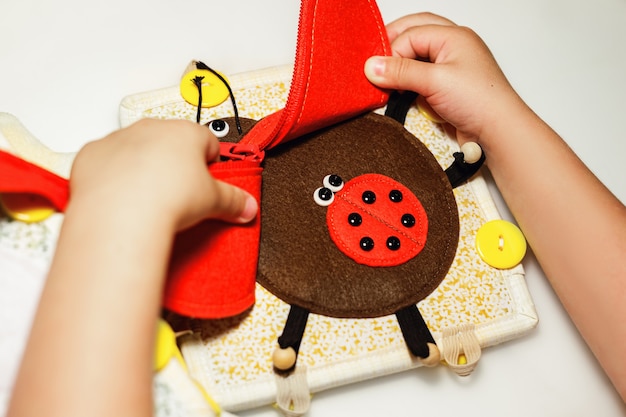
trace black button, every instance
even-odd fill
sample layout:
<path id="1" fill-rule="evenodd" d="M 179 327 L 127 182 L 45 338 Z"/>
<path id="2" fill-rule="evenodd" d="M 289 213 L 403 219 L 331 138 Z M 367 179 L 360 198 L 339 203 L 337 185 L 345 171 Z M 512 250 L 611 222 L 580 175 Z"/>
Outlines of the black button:
<path id="1" fill-rule="evenodd" d="M 401 245 L 401 243 L 399 238 L 395 236 L 392 236 L 388 238 L 386 243 L 388 248 L 389 249 L 393 251 L 399 250 Z"/>
<path id="2" fill-rule="evenodd" d="M 402 225 L 408 228 L 410 228 L 414 226 L 416 222 L 416 221 L 415 217 L 411 214 L 407 213 L 402 216 L 401 221 Z"/>
<path id="3" fill-rule="evenodd" d="M 356 227 L 361 225 L 362 223 L 362 217 L 360 214 L 356 213 L 350 213 L 348 217 L 348 221 L 351 226 L 355 226 Z"/>
<path id="4" fill-rule="evenodd" d="M 393 189 L 395 190 L 391 190 L 389 194 L 389 199 L 393 202 L 397 203 L 402 201 L 403 197 L 403 195 L 401 191 L 397 190 Z"/>
<path id="5" fill-rule="evenodd" d="M 362 201 L 367 204 L 373 204 L 376 200 L 376 195 L 374 192 L 370 191 L 364 191 L 362 195 Z"/>
<path id="6" fill-rule="evenodd" d="M 360 241 L 360 246 L 362 250 L 370 252 L 374 247 L 374 242 L 372 238 L 368 237 L 363 237 Z"/>

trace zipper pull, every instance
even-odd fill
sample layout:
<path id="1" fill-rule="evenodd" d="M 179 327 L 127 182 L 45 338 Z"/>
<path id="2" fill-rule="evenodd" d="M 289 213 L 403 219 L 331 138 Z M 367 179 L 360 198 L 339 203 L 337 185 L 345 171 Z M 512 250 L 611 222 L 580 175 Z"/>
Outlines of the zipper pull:
<path id="1" fill-rule="evenodd" d="M 220 142 L 220 154 L 221 160 L 230 160 L 245 161 L 262 162 L 264 158 L 265 152 L 261 150 L 259 146 L 255 144 L 245 144 L 225 142 Z"/>

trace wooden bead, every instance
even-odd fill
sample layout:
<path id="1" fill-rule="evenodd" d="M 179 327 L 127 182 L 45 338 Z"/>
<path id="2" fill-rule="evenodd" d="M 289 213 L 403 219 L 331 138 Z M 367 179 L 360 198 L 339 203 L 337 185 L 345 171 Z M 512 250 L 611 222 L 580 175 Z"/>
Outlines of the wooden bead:
<path id="1" fill-rule="evenodd" d="M 274 366 L 278 369 L 283 371 L 292 368 L 295 364 L 297 357 L 295 350 L 291 347 L 284 349 L 278 347 L 273 353 L 272 358 Z"/>
<path id="2" fill-rule="evenodd" d="M 465 142 L 461 147 L 461 151 L 464 155 L 464 161 L 467 163 L 472 164 L 476 162 L 481 158 L 482 154 L 482 150 L 480 146 L 475 142 Z"/>
<path id="3" fill-rule="evenodd" d="M 428 343 L 429 352 L 429 356 L 426 358 L 420 358 L 421 361 L 424 366 L 428 367 L 432 367 L 437 365 L 440 361 L 440 352 L 436 344 L 430 343 Z"/>

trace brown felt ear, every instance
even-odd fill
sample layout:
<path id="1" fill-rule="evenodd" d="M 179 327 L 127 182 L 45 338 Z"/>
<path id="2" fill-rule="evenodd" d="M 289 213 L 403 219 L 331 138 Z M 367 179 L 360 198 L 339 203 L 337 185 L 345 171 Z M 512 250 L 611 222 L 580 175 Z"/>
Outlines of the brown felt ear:
<path id="1" fill-rule="evenodd" d="M 258 282 L 287 303 L 298 305 L 318 314 L 336 317 L 360 318 L 383 316 L 420 301 L 434 290 L 444 278 L 455 255 L 459 234 L 458 210 L 451 186 L 444 172 L 430 151 L 399 123 L 387 117 L 370 113 L 277 147 L 267 153 L 264 170 L 261 209 L 262 216 Z M 425 246 L 419 254 L 403 264 L 390 267 L 375 267 L 359 264 L 339 250 L 330 237 L 327 225 L 327 208 L 317 205 L 313 198 L 314 191 L 321 186 L 325 175 L 337 174 L 347 181 L 365 174 L 382 174 L 404 185 L 420 200 L 428 219 L 428 232 Z"/>

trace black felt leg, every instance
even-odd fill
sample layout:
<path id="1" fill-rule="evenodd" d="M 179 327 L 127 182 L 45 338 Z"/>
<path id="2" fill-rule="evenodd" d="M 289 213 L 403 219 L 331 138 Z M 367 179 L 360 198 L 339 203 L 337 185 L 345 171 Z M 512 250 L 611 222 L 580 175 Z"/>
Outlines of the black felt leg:
<path id="1" fill-rule="evenodd" d="M 301 307 L 295 305 L 291 305 L 290 309 L 283 333 L 278 339 L 279 346 L 283 349 L 289 347 L 293 348 L 298 353 L 309 315 L 309 311 Z"/>
<path id="2" fill-rule="evenodd" d="M 282 335 L 278 339 L 279 348 L 274 352 L 273 359 L 274 365 L 278 370 L 285 371 L 291 370 L 295 365 L 298 353 L 302 340 L 309 314 L 309 311 L 296 305 L 291 305 L 289 313 Z"/>
<path id="3" fill-rule="evenodd" d="M 473 163 L 468 163 L 464 161 L 465 155 L 461 152 L 456 152 L 453 154 L 454 160 L 450 166 L 445 171 L 446 174 L 453 188 L 456 188 L 468 180 L 477 173 L 485 161 L 485 156 L 483 151 L 479 160 Z"/>
<path id="4" fill-rule="evenodd" d="M 417 93 L 410 91 L 401 92 L 397 91 L 393 91 L 390 95 L 385 113 L 385 115 L 394 119 L 403 125 L 404 125 L 408 111 L 415 101 L 417 97 Z"/>
<path id="5" fill-rule="evenodd" d="M 416 305 L 411 305 L 396 312 L 396 316 L 407 346 L 413 355 L 424 359 L 429 357 L 430 351 L 428 344 L 436 345 L 435 341 L 418 309 Z"/>

